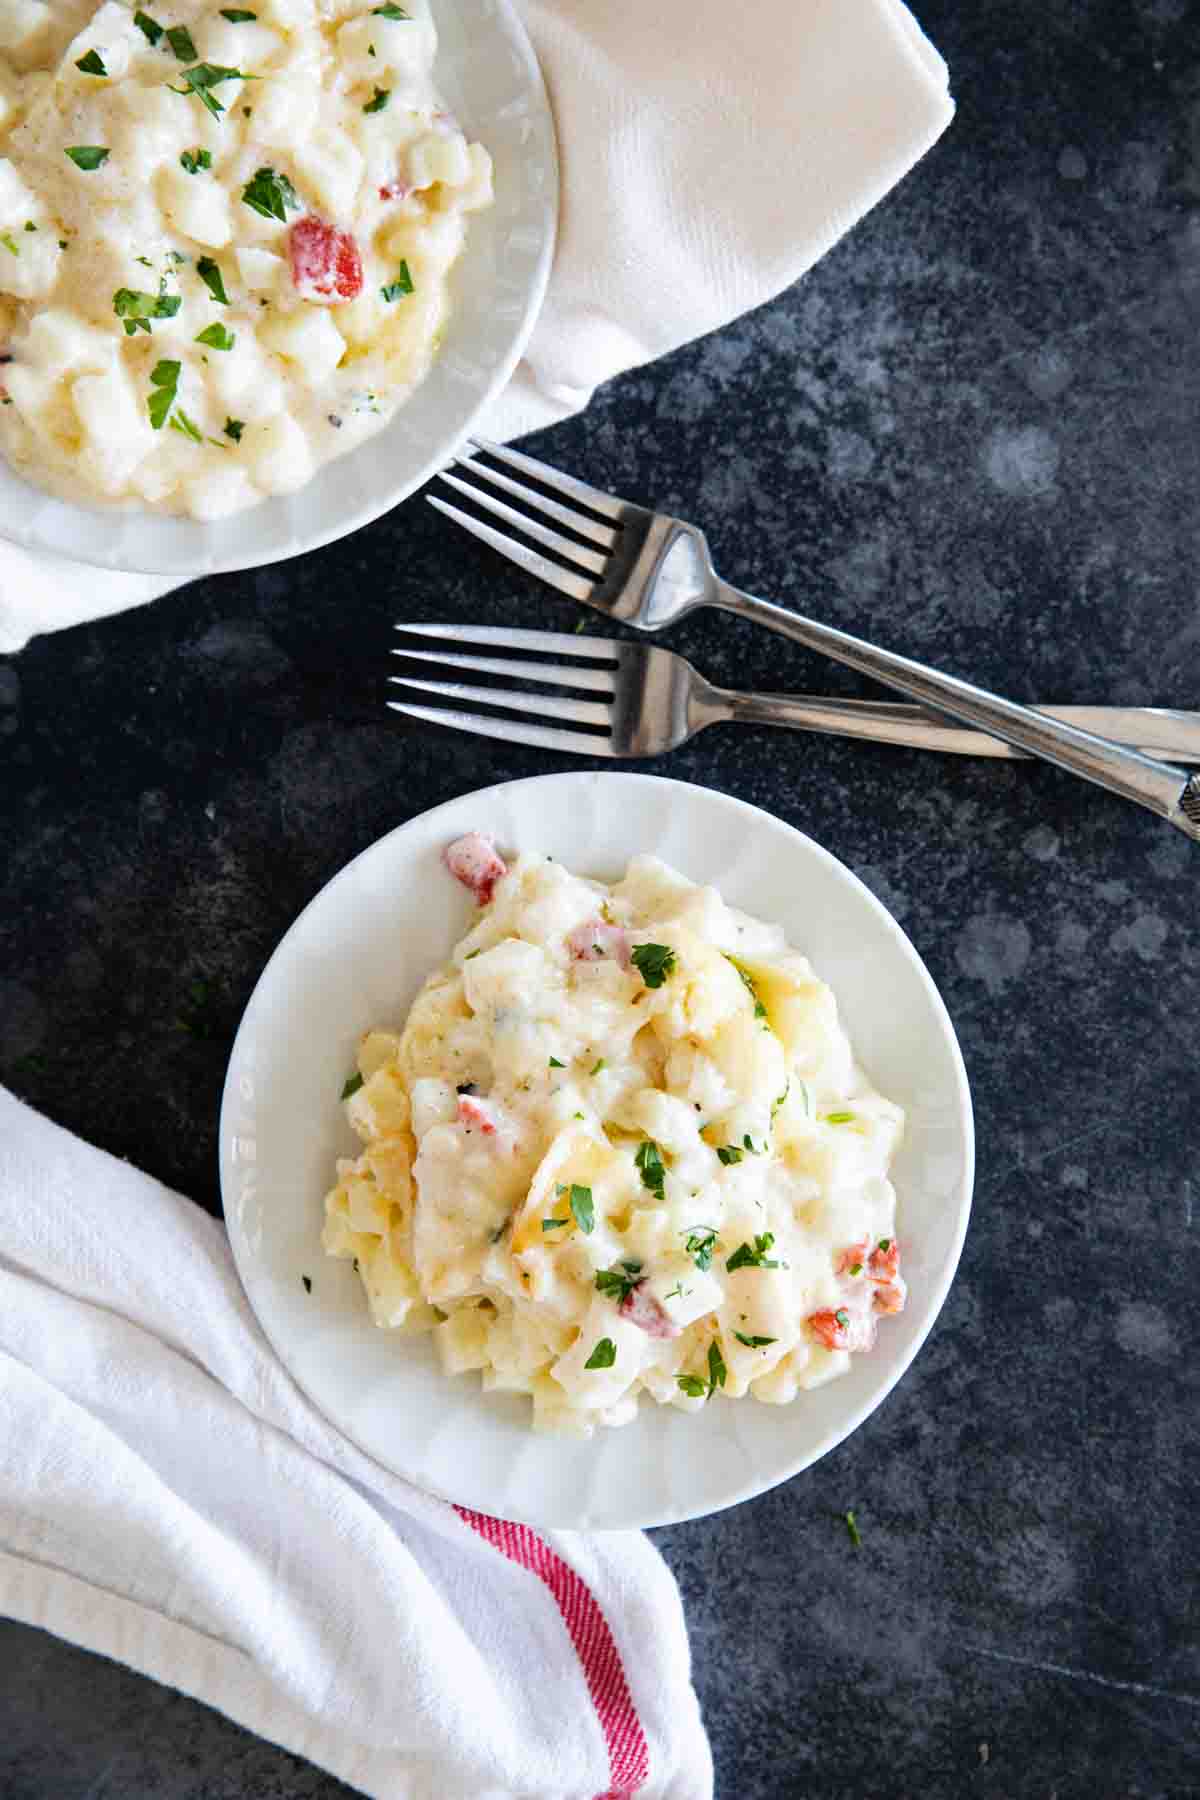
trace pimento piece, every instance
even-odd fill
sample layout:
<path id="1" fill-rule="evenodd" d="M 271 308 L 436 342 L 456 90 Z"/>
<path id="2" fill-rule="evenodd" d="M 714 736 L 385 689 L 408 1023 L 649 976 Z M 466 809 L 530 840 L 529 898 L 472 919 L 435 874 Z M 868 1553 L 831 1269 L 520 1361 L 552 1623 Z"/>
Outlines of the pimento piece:
<path id="1" fill-rule="evenodd" d="M 497 1135 L 498 1127 L 495 1111 L 488 1101 L 480 1099 L 472 1095 L 462 1094 L 458 1098 L 457 1119 L 467 1130 L 478 1130 L 484 1135 L 489 1137 Z"/>
<path id="2" fill-rule="evenodd" d="M 576 926 L 566 938 L 567 947 L 574 959 L 587 962 L 607 960 L 615 961 L 623 968 L 629 968 L 631 959 L 628 933 L 622 928 L 599 919 Z"/>
<path id="3" fill-rule="evenodd" d="M 491 903 L 497 883 L 507 872 L 507 866 L 496 851 L 493 838 L 472 831 L 448 846 L 442 854 L 445 865 L 452 875 L 471 891 L 478 905 L 484 907 Z"/>
<path id="4" fill-rule="evenodd" d="M 622 1316 L 653 1338 L 666 1339 L 678 1337 L 681 1333 L 681 1328 L 670 1316 L 660 1302 L 649 1290 L 644 1280 L 630 1289 L 620 1303 L 618 1310 Z"/>
<path id="5" fill-rule="evenodd" d="M 907 1297 L 907 1287 L 903 1279 L 897 1277 L 895 1281 L 887 1284 L 877 1284 L 874 1293 L 874 1303 L 876 1311 L 885 1314 L 897 1314 L 904 1310 Z"/>
<path id="6" fill-rule="evenodd" d="M 898 1241 L 893 1238 L 884 1238 L 879 1240 L 877 1247 L 871 1254 L 869 1261 L 869 1269 L 871 1278 L 874 1282 L 888 1284 L 895 1282 L 899 1274 L 900 1255 Z"/>
<path id="7" fill-rule="evenodd" d="M 413 190 L 408 184 L 397 179 L 380 186 L 378 190 L 379 198 L 384 201 L 398 201 L 406 199 Z"/>
<path id="8" fill-rule="evenodd" d="M 825 1347 L 830 1350 L 850 1349 L 849 1327 L 851 1318 L 845 1309 L 832 1310 L 826 1309 L 810 1315 L 807 1323 Z"/>
<path id="9" fill-rule="evenodd" d="M 849 1246 L 841 1252 L 836 1267 L 836 1272 L 839 1276 L 848 1274 L 853 1275 L 861 1274 L 867 1259 L 868 1240 L 864 1240 Z"/>
<path id="10" fill-rule="evenodd" d="M 352 235 L 312 215 L 306 215 L 293 223 L 288 234 L 288 246 L 293 284 L 300 297 L 317 304 L 338 305 L 355 299 L 363 288 L 363 272 L 360 251 Z"/>

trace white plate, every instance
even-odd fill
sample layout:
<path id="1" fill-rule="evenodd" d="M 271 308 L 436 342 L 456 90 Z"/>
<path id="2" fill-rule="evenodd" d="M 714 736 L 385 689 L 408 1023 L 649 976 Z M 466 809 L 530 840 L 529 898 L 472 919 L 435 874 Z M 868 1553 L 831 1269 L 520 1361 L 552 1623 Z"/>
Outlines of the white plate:
<path id="1" fill-rule="evenodd" d="M 973 1174 L 973 1125 L 967 1081 L 954 1032 L 932 980 L 906 937 L 874 896 L 835 858 L 798 832 L 745 803 L 699 787 L 650 776 L 603 772 L 552 775 L 483 790 L 416 818 L 361 854 L 318 894 L 284 938 L 255 988 L 236 1040 L 225 1088 L 220 1131 L 221 1186 L 234 1255 L 252 1305 L 279 1356 L 316 1404 L 359 1446 L 413 1483 L 461 1504 L 549 1528 L 641 1528 L 712 1512 L 760 1492 L 811 1464 L 847 1436 L 881 1401 L 913 1359 L 945 1299 L 965 1237 Z M 780 924 L 833 988 L 867 1073 L 908 1112 L 908 1130 L 895 1170 L 909 1304 L 902 1316 L 884 1321 L 875 1351 L 855 1359 L 849 1374 L 783 1408 L 718 1397 L 696 1417 L 643 1400 L 637 1421 L 583 1443 L 533 1435 L 524 1398 L 483 1394 L 478 1376 L 445 1377 L 427 1337 L 398 1338 L 371 1325 L 357 1276 L 321 1253 L 322 1202 L 337 1157 L 360 1149 L 341 1116 L 338 1098 L 362 1031 L 372 1024 L 399 1025 L 422 979 L 466 930 L 472 907 L 439 862 L 445 844 L 475 826 L 495 833 L 502 848 L 550 853 L 578 873 L 614 879 L 635 852 L 653 852 L 742 908 Z"/>
<path id="2" fill-rule="evenodd" d="M 23 480 L 0 455 L 0 538 L 104 567 L 189 578 L 271 562 L 306 552 L 363 526 L 397 504 L 444 465 L 508 381 L 531 333 L 543 299 L 553 252 L 558 190 L 553 121 L 533 48 L 508 0 L 434 0 L 440 47 L 434 78 L 448 106 L 494 157 L 496 204 L 468 221 L 467 246 L 453 273 L 451 314 L 441 349 L 428 378 L 385 428 L 353 451 L 325 465 L 303 489 L 211 523 L 144 512 L 91 509 L 51 497 Z"/>

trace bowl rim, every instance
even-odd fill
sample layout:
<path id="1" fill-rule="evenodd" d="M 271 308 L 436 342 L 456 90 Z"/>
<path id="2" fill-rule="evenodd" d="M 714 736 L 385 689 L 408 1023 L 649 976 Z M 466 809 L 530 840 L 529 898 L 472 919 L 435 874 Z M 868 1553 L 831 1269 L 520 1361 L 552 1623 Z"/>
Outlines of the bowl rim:
<path id="1" fill-rule="evenodd" d="M 402 480 L 383 502 L 369 501 L 295 543 L 191 558 L 180 552 L 160 553 L 122 549 L 119 559 L 100 539 L 99 526 L 110 520 L 115 528 L 141 516 L 190 526 L 200 523 L 183 515 L 163 515 L 143 509 L 91 507 L 44 490 L 7 464 L 9 473 L 27 487 L 32 502 L 54 504 L 97 523 L 97 532 L 84 544 L 61 548 L 11 534 L 0 510 L 0 541 L 33 556 L 55 556 L 68 563 L 120 573 L 163 577 L 166 586 L 181 586 L 193 580 L 275 564 L 315 552 L 370 525 L 404 502 L 453 461 L 486 413 L 510 383 L 533 334 L 545 300 L 557 246 L 561 207 L 561 166 L 555 117 L 541 64 L 527 29 L 512 0 L 490 0 L 489 14 L 500 19 L 520 57 L 529 89 L 539 100 L 545 128 L 544 159 L 548 179 L 547 200 L 549 215 L 538 249 L 533 274 L 511 334 L 509 347 L 479 391 L 464 424 L 426 457 L 415 474 Z M 327 469 L 345 460 L 339 457 L 322 464 L 296 494 L 283 496 L 285 500 L 302 498 Z M 403 404 L 377 437 L 404 422 Z M 269 496 L 244 512 L 249 515 L 281 497 Z M 465 0 L 440 0 L 462 8 Z M 366 438 L 356 451 L 375 440 Z"/>
<path id="2" fill-rule="evenodd" d="M 492 784 L 451 798 L 412 816 L 368 844 L 319 887 L 297 915 L 264 964 L 242 1014 L 227 1065 L 218 1124 L 218 1171 L 223 1210 L 237 1273 L 256 1322 L 289 1375 L 333 1430 L 372 1462 L 455 1506 L 476 1504 L 389 1464 L 329 1413 L 295 1369 L 255 1306 L 243 1261 L 249 1254 L 233 1192 L 233 1164 L 227 1153 L 236 1102 L 236 1082 L 257 1001 L 272 968 L 313 909 L 328 898 L 364 862 L 383 854 L 383 847 L 416 826 L 433 827 L 440 816 L 512 790 L 579 784 L 633 783 L 703 794 L 708 802 L 746 814 L 791 834 L 863 897 L 885 925 L 898 953 L 910 964 L 926 994 L 947 1051 L 953 1079 L 955 1119 L 962 1141 L 962 1173 L 953 1198 L 955 1225 L 940 1276 L 930 1290 L 922 1324 L 882 1386 L 828 1428 L 815 1445 L 765 1479 L 752 1475 L 715 1505 L 706 1503 L 631 1520 L 627 1525 L 590 1527 L 584 1529 L 653 1529 L 712 1515 L 753 1499 L 793 1479 L 837 1448 L 883 1403 L 912 1366 L 941 1313 L 958 1269 L 971 1215 L 976 1169 L 976 1141 L 972 1097 L 965 1063 L 949 1011 L 920 953 L 885 904 L 848 865 L 803 831 L 750 802 L 703 784 L 642 772 L 618 770 L 566 770 Z M 572 1529 L 560 1522 L 549 1524 L 497 1506 L 492 1516 L 531 1524 L 537 1529 Z"/>

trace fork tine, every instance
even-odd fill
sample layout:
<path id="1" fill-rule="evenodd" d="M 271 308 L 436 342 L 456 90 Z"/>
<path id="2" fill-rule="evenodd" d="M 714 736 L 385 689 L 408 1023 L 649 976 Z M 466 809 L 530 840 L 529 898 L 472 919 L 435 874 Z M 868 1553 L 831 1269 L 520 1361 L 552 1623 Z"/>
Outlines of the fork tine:
<path id="1" fill-rule="evenodd" d="M 388 701 L 387 705 L 392 710 L 424 722 L 453 726 L 461 730 L 510 743 L 519 743 L 572 754 L 611 757 L 615 756 L 611 739 L 575 731 L 520 724 L 510 720 L 496 720 L 475 714 Z"/>
<path id="2" fill-rule="evenodd" d="M 467 644 L 587 658 L 594 661 L 603 660 L 615 668 L 617 664 L 616 652 L 641 647 L 625 645 L 622 641 L 577 634 L 557 633 L 525 628 L 400 622 L 395 628 L 400 632 Z"/>
<path id="3" fill-rule="evenodd" d="M 549 549 L 598 576 L 604 574 L 608 556 L 575 543 L 530 515 L 520 512 L 489 492 L 482 490 L 443 470 L 438 478 L 478 506 L 498 517 Z"/>
<path id="4" fill-rule="evenodd" d="M 487 440 L 481 438 L 469 440 L 473 447 L 533 477 L 558 492 L 572 497 L 605 516 L 620 522 L 626 510 L 626 503 L 612 496 L 525 454 Z"/>
<path id="5" fill-rule="evenodd" d="M 601 670 L 565 665 L 548 665 L 498 658 L 462 655 L 446 652 L 417 651 L 402 646 L 393 648 L 393 654 L 412 660 L 445 665 L 475 672 L 514 677 L 521 681 L 587 689 L 613 695 L 615 674 Z"/>
<path id="6" fill-rule="evenodd" d="M 390 683 L 404 689 L 414 689 L 437 694 L 453 699 L 497 706 L 536 716 L 555 718 L 581 726 L 600 726 L 609 732 L 612 722 L 611 704 L 567 700 L 516 691 L 481 687 L 451 681 L 427 680 L 394 676 L 389 678 Z"/>
<path id="7" fill-rule="evenodd" d="M 459 466 L 469 469 L 473 474 L 524 501 L 528 506 L 553 519 L 605 549 L 610 551 L 617 542 L 617 531 L 547 497 L 537 493 L 521 483 L 480 461 L 477 457 L 460 455 L 456 460 Z"/>
<path id="8" fill-rule="evenodd" d="M 583 602 L 591 599 L 595 583 L 581 574 L 573 574 L 562 567 L 437 497 L 426 494 L 428 503 L 533 575 L 575 600 Z"/>

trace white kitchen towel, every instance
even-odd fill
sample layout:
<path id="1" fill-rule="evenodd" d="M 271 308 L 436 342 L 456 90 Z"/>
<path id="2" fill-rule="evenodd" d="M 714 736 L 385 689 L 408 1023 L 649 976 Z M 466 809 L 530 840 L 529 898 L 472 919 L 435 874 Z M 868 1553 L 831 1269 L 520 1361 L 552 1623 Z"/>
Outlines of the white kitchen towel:
<path id="1" fill-rule="evenodd" d="M 507 440 L 581 410 L 599 383 L 714 329 L 773 297 L 802 274 L 899 181 L 942 134 L 953 115 L 946 67 L 901 0 L 756 0 L 747 7 L 720 0 L 517 0 L 540 58 L 556 118 L 563 180 L 559 241 L 548 297 L 524 362 L 483 427 L 486 435 Z M 17 650 L 30 636 L 145 602 L 175 583 L 160 577 L 105 572 L 0 546 L 0 654 Z"/>
<path id="2" fill-rule="evenodd" d="M 140 1171 L 74 1138 L 0 1089 L 0 1613 L 46 1629 L 193 1696 L 371 1795 L 397 1800 L 709 1800 L 713 1769 L 690 1673 L 679 1593 L 661 1558 L 640 1533 L 534 1532 L 423 1495 L 355 1450 L 307 1403 L 269 1347 L 247 1306 L 221 1225 Z"/>

